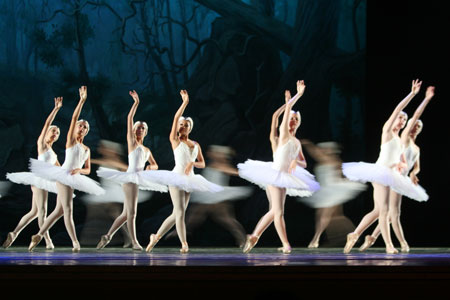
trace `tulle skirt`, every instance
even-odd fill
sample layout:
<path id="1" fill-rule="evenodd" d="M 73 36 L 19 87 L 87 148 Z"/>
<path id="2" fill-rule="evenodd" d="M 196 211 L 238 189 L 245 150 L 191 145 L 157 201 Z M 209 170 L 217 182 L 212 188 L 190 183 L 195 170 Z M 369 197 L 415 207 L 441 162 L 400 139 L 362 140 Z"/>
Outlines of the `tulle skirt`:
<path id="1" fill-rule="evenodd" d="M 174 171 L 167 171 L 171 173 L 170 177 L 164 179 L 160 179 L 159 183 L 166 183 L 167 185 L 176 187 L 187 192 L 195 192 L 193 191 L 202 192 L 209 192 L 214 193 L 219 192 L 225 189 L 221 186 L 209 181 L 201 175 L 196 174 L 192 174 L 188 175 L 178 173 Z"/>
<path id="2" fill-rule="evenodd" d="M 401 174 L 395 170 L 379 164 L 360 162 L 353 162 L 351 163 L 343 163 L 342 167 L 343 173 L 346 177 L 353 181 L 378 183 L 379 184 L 389 187 L 396 192 L 409 198 L 420 202 L 428 200 L 428 196 L 425 190 L 420 185 L 416 185 L 411 181 L 409 177 Z"/>
<path id="3" fill-rule="evenodd" d="M 34 159 L 30 159 L 30 167 L 31 171 L 40 177 L 51 181 L 55 181 L 72 188 L 86 193 L 97 195 L 101 195 L 105 193 L 104 189 L 101 188 L 98 182 L 95 181 L 84 175 L 79 174 L 71 175 L 70 172 L 72 170 L 63 169 L 62 167 L 53 165 L 45 162 Z"/>
<path id="4" fill-rule="evenodd" d="M 314 208 L 319 208 L 330 207 L 342 204 L 356 197 L 356 196 L 367 188 L 365 184 L 358 182 L 348 180 L 340 177 L 340 176 L 333 166 L 323 165 L 316 167 L 315 172 L 321 188 L 310 197 L 303 198 L 299 198 L 300 201 Z"/>
<path id="5" fill-rule="evenodd" d="M 43 190 L 57 194 L 56 182 L 48 180 L 38 176 L 35 174 L 31 172 L 17 172 L 15 173 L 7 173 L 6 175 L 7 179 L 8 179 L 13 182 L 18 184 L 31 185 Z"/>
<path id="6" fill-rule="evenodd" d="M 172 172 L 163 170 L 153 170 L 133 172 L 122 172 L 117 170 L 101 167 L 97 171 L 97 175 L 99 176 L 120 184 L 129 183 L 133 183 L 139 186 L 139 189 L 146 190 L 162 192 L 167 192 L 168 190 L 167 185 L 158 183 L 159 182 L 163 182 L 172 175 Z"/>
<path id="7" fill-rule="evenodd" d="M 263 189 L 266 189 L 267 185 L 271 185 L 286 189 L 287 195 L 297 197 L 295 196 L 302 197 L 311 196 L 315 191 L 319 190 L 320 186 L 318 182 L 315 180 L 314 176 L 305 169 L 298 166 L 292 174 L 278 170 L 273 167 L 273 162 L 267 162 L 251 160 L 248 160 L 244 163 L 238 164 L 239 176 L 257 185 Z"/>
<path id="8" fill-rule="evenodd" d="M 193 192 L 191 196 L 191 202 L 205 204 L 214 204 L 225 201 L 239 200 L 244 198 L 249 197 L 252 192 L 252 188 L 243 186 L 225 186 L 222 191 L 214 193 L 210 192 Z"/>

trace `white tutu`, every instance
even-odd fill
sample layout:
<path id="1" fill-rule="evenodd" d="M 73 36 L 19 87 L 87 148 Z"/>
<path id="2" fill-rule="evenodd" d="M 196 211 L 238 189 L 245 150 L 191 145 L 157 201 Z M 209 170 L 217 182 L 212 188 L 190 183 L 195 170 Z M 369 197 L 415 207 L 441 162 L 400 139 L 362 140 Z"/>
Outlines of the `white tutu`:
<path id="1" fill-rule="evenodd" d="M 100 178 L 100 183 L 106 192 L 102 195 L 96 196 L 87 194 L 81 197 L 83 200 L 89 203 L 101 204 L 112 203 L 110 202 L 119 203 L 124 203 L 125 196 L 121 185 L 113 181 L 102 178 Z M 151 191 L 143 190 L 138 193 L 138 203 L 144 202 L 150 199 L 153 193 Z"/>
<path id="2" fill-rule="evenodd" d="M 273 162 L 267 162 L 251 160 L 250 159 L 243 163 L 238 164 L 239 176 L 259 186 L 263 189 L 266 189 L 267 185 L 271 185 L 287 189 L 286 193 L 291 196 L 301 196 L 299 197 L 309 196 L 320 188 L 320 185 L 315 180 L 313 175 L 303 168 L 297 167 L 292 174 L 278 170 L 272 167 Z"/>
<path id="3" fill-rule="evenodd" d="M 99 183 L 84 175 L 79 174 L 71 175 L 70 172 L 72 170 L 63 169 L 62 167 L 53 165 L 45 162 L 34 159 L 30 159 L 30 168 L 32 172 L 37 174 L 38 176 L 48 180 L 59 182 L 72 188 L 90 194 L 101 195 L 105 193 L 104 189 L 99 186 Z"/>
<path id="4" fill-rule="evenodd" d="M 139 189 L 146 190 L 156 191 L 161 192 L 167 192 L 168 190 L 167 185 L 160 184 L 155 182 L 155 178 L 159 178 L 158 181 L 161 181 L 161 177 L 167 177 L 171 175 L 171 172 L 162 170 L 162 171 L 155 170 L 132 172 L 122 172 L 117 170 L 101 167 L 97 171 L 97 175 L 99 176 L 121 184 L 128 183 L 133 183 L 139 186 Z"/>
<path id="5" fill-rule="evenodd" d="M 365 183 L 370 182 L 377 183 L 389 187 L 396 192 L 409 198 L 420 202 L 429 200 L 425 190 L 420 185 L 416 185 L 411 181 L 409 177 L 405 176 L 394 170 L 383 165 L 379 164 L 360 162 L 353 162 L 351 163 L 343 163 L 342 168 L 344 175 L 351 180 Z"/>
<path id="6" fill-rule="evenodd" d="M 178 188 L 187 192 L 192 192 L 196 191 L 201 192 L 210 192 L 214 193 L 219 192 L 224 190 L 222 186 L 216 184 L 209 181 L 202 176 L 197 174 L 192 174 L 188 175 L 182 174 L 172 171 L 165 171 L 171 174 L 169 175 L 171 176 L 156 178 L 154 180 L 161 184 L 166 184 L 170 186 L 174 186 Z"/>
<path id="7" fill-rule="evenodd" d="M 321 188 L 310 197 L 303 198 L 299 198 L 300 201 L 314 208 L 332 207 L 346 202 L 352 199 L 367 188 L 365 184 L 348 180 L 340 177 L 340 176 L 333 166 L 327 165 L 320 165 L 315 168 L 315 172 Z"/>
<path id="8" fill-rule="evenodd" d="M 31 172 L 17 172 L 13 173 L 7 173 L 6 176 L 9 180 L 13 182 L 18 184 L 31 185 L 43 190 L 45 190 L 56 194 L 57 193 L 56 182 L 52 181 L 39 177 L 35 174 Z"/>

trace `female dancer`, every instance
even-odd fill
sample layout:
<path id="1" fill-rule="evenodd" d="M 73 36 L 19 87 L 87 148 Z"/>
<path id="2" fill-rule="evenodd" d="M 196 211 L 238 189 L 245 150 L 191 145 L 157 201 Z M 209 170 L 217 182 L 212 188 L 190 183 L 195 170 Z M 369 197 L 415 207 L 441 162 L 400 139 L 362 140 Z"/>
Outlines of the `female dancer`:
<path id="1" fill-rule="evenodd" d="M 30 211 L 22 217 L 14 231 L 8 233 L 7 238 L 3 245 L 4 248 L 9 248 L 23 229 L 37 217 L 40 228 L 46 219 L 47 210 L 48 191 L 56 193 L 56 183 L 42 178 L 41 178 L 30 172 L 19 172 L 17 173 L 8 173 L 6 176 L 10 181 L 21 184 L 31 185 L 32 195 L 32 207 Z M 54 98 L 55 105 L 52 111 L 47 118 L 37 141 L 38 160 L 46 162 L 55 165 L 60 166 L 55 153 L 52 148 L 53 143 L 58 140 L 60 133 L 59 127 L 51 124 L 62 106 L 63 97 Z M 54 246 L 47 231 L 44 236 L 47 249 L 54 249 Z"/>
<path id="2" fill-rule="evenodd" d="M 32 251 L 39 243 L 42 239 L 43 235 L 53 226 L 58 219 L 64 215 L 64 221 L 66 229 L 72 241 L 73 247 L 72 251 L 80 251 L 80 246 L 76 234 L 73 218 L 73 193 L 74 189 L 93 194 L 103 194 L 104 190 L 93 180 L 84 175 L 90 174 L 90 149 L 82 143 L 89 130 L 89 123 L 84 120 L 78 120 L 80 114 L 83 106 L 87 98 L 87 90 L 86 86 L 82 86 L 79 90 L 80 100 L 74 111 L 71 121 L 67 136 L 65 161 L 62 167 L 52 165 L 37 160 L 31 159 L 31 168 L 32 172 L 49 180 L 56 181 L 57 193 L 57 203 L 55 209 L 47 218 L 37 234 L 32 236 L 31 242 L 28 249 Z"/>
<path id="3" fill-rule="evenodd" d="M 305 170 L 306 162 L 302 152 L 300 141 L 295 136 L 297 130 L 300 124 L 300 113 L 291 111 L 292 107 L 303 94 L 305 89 L 305 85 L 303 81 L 297 81 L 297 93 L 292 99 L 289 91 L 285 91 L 285 99 L 286 103 L 273 114 L 270 138 L 274 159 L 273 163 L 248 160 L 243 164 L 238 164 L 239 171 L 239 175 L 245 179 L 266 189 L 270 207 L 268 212 L 261 218 L 252 234 L 248 235 L 244 248 L 242 252 L 247 253 L 255 246 L 261 235 L 270 224 L 274 221 L 276 230 L 283 245 L 281 249 L 283 253 L 287 254 L 291 252 L 291 247 L 288 241 L 284 218 L 284 205 L 286 194 L 298 196 L 301 195 L 310 195 L 312 190 L 319 188 L 312 183 L 318 184 L 312 178 L 311 174 Z M 284 112 L 283 118 L 280 127 L 280 135 L 278 138 L 277 129 L 279 115 Z"/>
<path id="4" fill-rule="evenodd" d="M 366 185 L 358 182 L 353 182 L 342 177 L 342 162 L 339 156 L 340 151 L 338 145 L 334 142 L 326 142 L 315 145 L 310 140 L 301 140 L 302 144 L 310 155 L 317 161 L 315 168 L 315 173 L 320 184 L 320 190 L 315 193 L 310 197 L 304 198 L 299 198 L 300 201 L 316 209 L 315 234 L 307 248 L 318 248 L 320 237 L 329 224 L 333 215 L 337 210 L 339 205 L 354 198 L 357 194 L 365 190 Z"/>
<path id="5" fill-rule="evenodd" d="M 190 197 L 191 191 L 204 191 L 217 192 L 223 190 L 220 186 L 210 182 L 200 175 L 194 175 L 193 168 L 205 168 L 205 163 L 201 149 L 199 144 L 189 139 L 189 135 L 193 127 L 193 122 L 191 118 L 184 118 L 182 115 L 189 102 L 189 97 L 186 90 L 181 90 L 180 93 L 183 102 L 174 117 L 169 138 L 174 152 L 175 166 L 172 172 L 173 177 L 166 180 L 170 180 L 169 187 L 169 191 L 173 205 L 173 212 L 162 224 L 156 234 L 151 234 L 149 243 L 146 249 L 149 253 L 164 234 L 165 234 L 175 225 L 182 246 L 180 253 L 187 253 L 189 249 L 186 237 L 185 213 Z"/>
<path id="6" fill-rule="evenodd" d="M 125 197 L 125 201 L 122 212 L 115 220 L 107 234 L 103 235 L 96 249 L 102 249 L 110 242 L 113 236 L 126 222 L 128 231 L 130 235 L 133 250 L 143 250 L 137 239 L 136 232 L 136 220 L 138 197 L 139 189 L 167 192 L 167 186 L 148 181 L 145 177 L 147 171 L 143 171 L 147 160 L 149 163 L 146 170 L 157 170 L 158 166 L 150 150 L 142 144 L 148 131 L 147 123 L 140 121 L 134 123 L 133 119 L 139 104 L 139 96 L 134 90 L 129 92 L 134 101 L 127 118 L 127 135 L 128 155 L 129 165 L 126 173 L 115 170 L 101 167 L 97 172 L 98 176 L 121 183 Z"/>
<path id="7" fill-rule="evenodd" d="M 371 181 L 373 186 L 374 209 L 363 217 L 360 223 L 355 230 L 347 235 L 347 242 L 344 249 L 344 253 L 349 253 L 363 231 L 371 225 L 378 218 L 382 236 L 386 246 L 386 253 L 391 254 L 399 253 L 394 247 L 390 235 L 388 214 L 389 210 L 389 194 L 391 189 L 401 194 L 408 196 L 414 197 L 415 193 L 408 181 L 401 173 L 406 167 L 406 161 L 402 151 L 404 150 L 399 135 L 399 131 L 406 125 L 407 115 L 402 111 L 419 91 L 422 83 L 417 80 L 412 81 L 411 92 L 398 104 L 389 118 L 386 122 L 383 127 L 381 139 L 380 153 L 378 159 L 375 164 L 371 164 L 362 162 L 356 163 L 343 163 L 343 174 L 351 180 L 364 182 Z"/>
<path id="8" fill-rule="evenodd" d="M 422 129 L 423 125 L 422 121 L 419 119 L 427 105 L 434 96 L 434 87 L 430 85 L 427 89 L 425 98 L 416 110 L 412 118 L 407 123 L 406 128 L 402 131 L 401 138 L 402 143 L 405 147 L 404 154 L 406 158 L 407 168 L 403 175 L 408 176 L 409 172 L 412 183 L 417 187 L 419 197 L 413 198 L 413 200 L 422 201 L 426 201 L 429 197 L 418 183 L 417 175 L 420 170 L 420 148 L 416 145 L 415 141 Z M 391 189 L 389 196 L 389 219 L 392 224 L 395 234 L 401 245 L 401 252 L 409 252 L 410 249 L 404 235 L 400 220 L 400 213 L 401 209 L 402 195 Z M 364 251 L 374 244 L 380 233 L 380 228 L 378 224 L 372 235 L 366 235 L 364 244 L 360 247 L 360 251 Z"/>

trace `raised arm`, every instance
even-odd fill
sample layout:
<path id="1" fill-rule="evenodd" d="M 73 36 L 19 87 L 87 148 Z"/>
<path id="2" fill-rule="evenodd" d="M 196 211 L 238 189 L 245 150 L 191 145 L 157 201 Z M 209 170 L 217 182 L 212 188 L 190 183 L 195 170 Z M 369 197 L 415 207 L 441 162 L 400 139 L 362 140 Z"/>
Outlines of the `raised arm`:
<path id="1" fill-rule="evenodd" d="M 420 105 L 418 107 L 411 118 L 406 127 L 401 134 L 402 142 L 405 143 L 408 141 L 411 131 L 415 125 L 415 124 L 419 119 L 428 104 L 433 97 L 434 95 L 435 87 L 431 86 L 429 86 L 426 91 L 426 94 L 424 99 Z"/>
<path id="2" fill-rule="evenodd" d="M 401 112 L 409 103 L 413 98 L 420 90 L 420 89 L 422 82 L 417 79 L 412 81 L 412 84 L 411 91 L 396 107 L 389 118 L 385 123 L 383 127 L 383 133 L 389 132 L 391 131 L 398 116 Z"/>
<path id="3" fill-rule="evenodd" d="M 169 138 L 173 148 L 177 146 L 178 138 L 177 134 L 177 130 L 179 118 L 183 115 L 184 111 L 187 106 L 189 102 L 189 98 L 188 94 L 186 90 L 182 90 L 181 89 L 180 94 L 182 98 L 182 103 L 181 105 L 175 114 L 173 121 L 171 130 Z"/>
<path id="4" fill-rule="evenodd" d="M 269 138 L 272 146 L 272 150 L 275 152 L 278 139 L 278 123 L 280 115 L 284 112 L 285 106 L 287 104 L 283 104 L 282 106 L 275 111 L 272 117 L 271 127 L 270 134 Z"/>
<path id="5" fill-rule="evenodd" d="M 45 147 L 45 136 L 49 128 L 52 124 L 57 113 L 62 106 L 63 98 L 64 97 L 56 97 L 58 98 L 54 98 L 55 105 L 53 109 L 47 118 L 40 134 L 37 141 L 38 145 L 38 151 L 41 152 Z"/>
<path id="6" fill-rule="evenodd" d="M 138 107 L 139 103 L 140 102 L 139 97 L 135 90 L 129 92 L 130 96 L 133 98 L 134 102 L 131 108 L 127 117 L 127 136 L 128 152 L 132 151 L 136 143 L 136 139 L 133 130 L 134 121 L 133 120 Z"/>
<path id="7" fill-rule="evenodd" d="M 289 119 L 291 110 L 293 106 L 297 101 L 303 94 L 306 86 L 305 85 L 303 80 L 299 81 L 297 81 L 297 94 L 293 97 L 291 99 L 291 95 L 289 91 L 285 91 L 285 96 L 286 104 L 285 106 L 283 118 L 280 127 L 280 138 L 284 141 L 288 138 L 289 134 Z"/>
<path id="8" fill-rule="evenodd" d="M 87 98 L 87 86 L 83 86 L 79 88 L 79 92 L 80 98 L 78 103 L 73 113 L 70 125 L 67 136 L 66 147 L 67 148 L 69 148 L 73 146 L 76 142 L 75 131 L 75 127 L 80 115 L 83 106 Z"/>

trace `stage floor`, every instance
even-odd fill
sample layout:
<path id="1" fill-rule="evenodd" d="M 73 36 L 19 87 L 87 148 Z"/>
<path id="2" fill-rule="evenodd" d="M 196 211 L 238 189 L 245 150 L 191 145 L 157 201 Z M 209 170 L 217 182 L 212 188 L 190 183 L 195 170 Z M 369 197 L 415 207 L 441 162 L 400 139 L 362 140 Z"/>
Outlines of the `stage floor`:
<path id="1" fill-rule="evenodd" d="M 383 253 L 384 248 L 372 248 L 362 253 L 356 249 L 349 254 L 342 254 L 342 248 L 321 248 L 312 250 L 305 248 L 294 248 L 291 254 L 286 255 L 278 252 L 276 248 L 254 248 L 251 253 L 245 254 L 238 248 L 191 248 L 189 254 L 180 254 L 178 248 L 156 248 L 150 253 L 121 248 L 107 248 L 100 250 L 93 248 L 84 248 L 78 253 L 72 253 L 71 248 L 57 248 L 53 250 L 46 250 L 42 248 L 36 248 L 34 252 L 30 252 L 24 247 L 13 247 L 0 250 L 0 265 L 67 266 L 212 266 L 341 266 L 450 266 L 450 248 L 414 248 L 407 254 L 402 253 L 391 255 Z"/>

